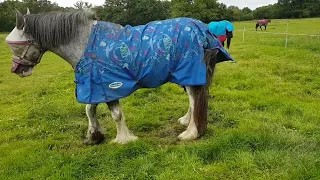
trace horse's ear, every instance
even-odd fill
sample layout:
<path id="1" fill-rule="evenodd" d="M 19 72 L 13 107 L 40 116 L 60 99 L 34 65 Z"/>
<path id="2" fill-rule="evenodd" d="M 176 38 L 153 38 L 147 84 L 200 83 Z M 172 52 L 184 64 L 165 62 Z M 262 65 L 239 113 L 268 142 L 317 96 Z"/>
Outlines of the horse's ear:
<path id="1" fill-rule="evenodd" d="M 22 30 L 24 26 L 24 18 L 22 14 L 16 9 L 15 8 L 16 12 L 16 28 L 20 30 Z"/>
<path id="2" fill-rule="evenodd" d="M 29 15 L 30 13 L 30 11 L 28 7 L 27 6 L 27 11 L 26 15 Z"/>

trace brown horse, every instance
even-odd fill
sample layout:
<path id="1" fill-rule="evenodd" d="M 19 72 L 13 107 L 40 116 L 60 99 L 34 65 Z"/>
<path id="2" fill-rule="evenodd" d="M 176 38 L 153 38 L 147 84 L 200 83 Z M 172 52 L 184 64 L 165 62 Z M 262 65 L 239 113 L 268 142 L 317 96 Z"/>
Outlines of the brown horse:
<path id="1" fill-rule="evenodd" d="M 264 26 L 266 31 L 268 23 L 271 23 L 271 20 L 269 19 L 264 19 L 262 20 L 258 20 L 256 23 L 256 32 L 259 26 L 262 31 L 261 25 L 262 26 Z"/>

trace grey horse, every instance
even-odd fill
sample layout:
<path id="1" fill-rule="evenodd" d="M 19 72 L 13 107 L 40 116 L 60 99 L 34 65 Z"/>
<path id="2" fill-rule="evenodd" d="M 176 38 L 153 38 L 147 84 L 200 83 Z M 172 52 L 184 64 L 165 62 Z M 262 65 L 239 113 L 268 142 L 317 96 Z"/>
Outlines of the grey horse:
<path id="1" fill-rule="evenodd" d="M 56 54 L 65 60 L 76 70 L 77 66 L 82 58 L 88 44 L 92 29 L 98 22 L 93 12 L 87 11 L 59 12 L 52 12 L 40 14 L 31 14 L 27 9 L 27 14 L 23 15 L 16 9 L 16 26 L 7 37 L 6 40 L 13 54 L 13 63 L 12 72 L 22 77 L 31 76 L 34 67 L 39 63 L 43 55 L 46 51 L 50 51 Z M 196 60 L 203 63 L 205 68 L 204 77 L 206 84 L 190 86 L 185 86 L 189 99 L 189 109 L 185 116 L 181 117 L 178 121 L 183 125 L 187 126 L 187 129 L 179 135 L 179 140 L 192 140 L 196 139 L 204 133 L 207 127 L 208 91 L 208 87 L 211 81 L 216 63 L 223 61 L 219 59 L 226 57 L 221 53 L 222 49 L 216 48 L 206 49 L 201 47 L 201 51 L 204 55 L 202 59 Z M 113 142 L 124 144 L 128 142 L 138 139 L 127 127 L 124 114 L 120 106 L 119 99 L 104 102 L 107 104 L 117 128 L 117 134 Z M 104 141 L 104 136 L 97 118 L 96 111 L 99 103 L 91 103 L 86 105 L 86 113 L 89 121 L 87 135 L 86 144 L 98 144 Z M 166 39 L 160 41 L 163 45 L 174 47 L 181 45 L 176 42 Z M 123 84 L 119 83 L 113 83 L 108 86 L 113 89 L 119 88 Z M 121 31 L 123 27 L 119 25 L 114 25 Z M 194 72 L 189 72 L 189 74 L 197 73 L 198 70 L 194 68 Z M 127 49 L 122 48 L 120 53 L 124 53 Z M 160 50 L 159 53 L 165 53 Z"/>

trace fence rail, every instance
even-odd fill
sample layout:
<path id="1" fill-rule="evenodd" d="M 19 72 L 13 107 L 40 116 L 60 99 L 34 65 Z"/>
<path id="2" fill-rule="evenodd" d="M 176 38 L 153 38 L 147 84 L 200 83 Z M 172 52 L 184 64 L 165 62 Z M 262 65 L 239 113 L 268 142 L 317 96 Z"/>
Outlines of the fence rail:
<path id="1" fill-rule="evenodd" d="M 289 33 L 288 28 L 289 30 L 288 26 L 289 28 L 289 23 L 287 23 L 286 30 L 286 32 L 267 32 L 250 30 L 246 30 L 246 27 L 243 28 L 243 30 L 236 30 L 234 31 L 241 32 L 242 32 L 243 40 L 244 43 L 245 41 L 245 36 L 246 32 L 252 33 L 263 34 L 282 35 L 285 35 L 285 41 L 284 45 L 286 49 L 288 46 L 289 35 L 290 36 L 299 36 L 316 37 L 320 37 L 320 34 L 299 34 Z"/>
<path id="2" fill-rule="evenodd" d="M 319 35 L 317 34 L 296 34 L 281 32 L 263 32 L 251 30 L 235 30 L 233 31 L 242 32 L 251 32 L 264 34 L 268 34 L 281 35 L 287 35 L 287 34 L 291 36 L 305 36 L 316 37 L 320 37 L 320 33 Z"/>

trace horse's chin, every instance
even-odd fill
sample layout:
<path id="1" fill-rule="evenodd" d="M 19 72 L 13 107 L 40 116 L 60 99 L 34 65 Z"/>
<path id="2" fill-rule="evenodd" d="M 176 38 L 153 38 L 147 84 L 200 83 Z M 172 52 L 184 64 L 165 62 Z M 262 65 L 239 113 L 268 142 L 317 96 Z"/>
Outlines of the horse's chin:
<path id="1" fill-rule="evenodd" d="M 22 71 L 22 72 L 18 74 L 21 78 L 31 76 L 33 72 L 33 68 L 31 68 L 27 71 Z"/>

